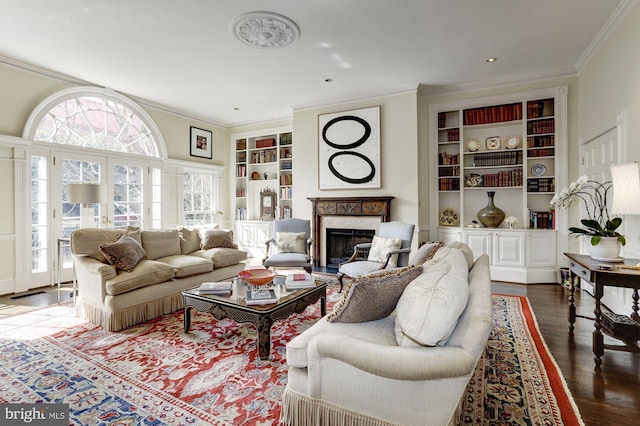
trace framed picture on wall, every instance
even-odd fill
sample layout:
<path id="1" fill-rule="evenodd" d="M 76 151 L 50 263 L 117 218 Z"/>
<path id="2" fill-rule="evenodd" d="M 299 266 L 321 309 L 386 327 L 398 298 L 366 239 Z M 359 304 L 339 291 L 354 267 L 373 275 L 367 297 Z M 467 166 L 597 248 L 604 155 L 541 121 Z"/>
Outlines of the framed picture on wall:
<path id="1" fill-rule="evenodd" d="M 190 156 L 212 159 L 212 132 L 192 126 L 190 128 Z"/>
<path id="2" fill-rule="evenodd" d="M 318 115 L 319 179 L 319 189 L 381 188 L 380 167 L 380 106 L 366 108 L 336 113 Z"/>

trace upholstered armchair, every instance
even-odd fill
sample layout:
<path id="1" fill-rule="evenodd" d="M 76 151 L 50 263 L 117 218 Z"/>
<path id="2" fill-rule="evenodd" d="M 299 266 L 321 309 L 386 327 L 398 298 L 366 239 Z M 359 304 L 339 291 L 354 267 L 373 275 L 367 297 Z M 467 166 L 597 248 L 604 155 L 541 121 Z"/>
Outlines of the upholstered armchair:
<path id="1" fill-rule="evenodd" d="M 265 256 L 262 263 L 265 268 L 272 268 L 299 267 L 310 273 L 312 272 L 311 254 L 310 221 L 296 218 L 275 220 L 273 226 L 273 237 L 266 242 L 266 249 Z"/>
<path id="2" fill-rule="evenodd" d="M 405 266 L 408 264 L 411 247 L 414 231 L 414 225 L 396 221 L 391 222 L 384 222 L 380 224 L 379 232 L 370 243 L 361 243 L 354 246 L 354 251 L 350 259 L 339 265 L 338 278 L 340 285 L 340 292 L 342 292 L 343 286 L 343 278 L 348 277 L 354 279 L 368 274 L 377 270 Z M 369 249 L 368 260 L 357 260 L 361 250 L 365 249 Z"/>

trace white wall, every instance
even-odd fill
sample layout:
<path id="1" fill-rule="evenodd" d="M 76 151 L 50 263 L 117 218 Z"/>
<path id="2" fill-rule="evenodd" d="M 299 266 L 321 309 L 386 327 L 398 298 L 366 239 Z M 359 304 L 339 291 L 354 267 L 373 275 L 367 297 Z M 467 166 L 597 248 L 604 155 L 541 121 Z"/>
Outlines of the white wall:
<path id="1" fill-rule="evenodd" d="M 418 182 L 418 130 L 417 91 L 361 101 L 295 111 L 293 119 L 294 149 L 294 161 L 293 170 L 295 182 L 293 208 L 296 217 L 311 219 L 312 207 L 307 197 L 350 196 L 395 196 L 391 204 L 391 219 L 418 225 L 419 207 Z M 381 123 L 380 127 L 381 169 L 382 186 L 378 189 L 320 190 L 318 186 L 318 115 L 369 107 L 380 106 Z"/>
<path id="2" fill-rule="evenodd" d="M 624 162 L 640 161 L 640 5 L 636 5 L 601 47 L 586 64 L 580 72 L 579 99 L 578 115 L 579 119 L 579 136 L 583 136 L 618 114 L 624 114 L 624 124 L 625 132 L 623 136 L 624 151 L 622 157 Z M 625 254 L 640 258 L 640 216 L 626 216 L 623 223 L 627 243 Z M 575 180 L 578 174 L 577 167 L 570 169 L 570 179 Z M 573 151 L 577 155 L 577 145 Z"/>

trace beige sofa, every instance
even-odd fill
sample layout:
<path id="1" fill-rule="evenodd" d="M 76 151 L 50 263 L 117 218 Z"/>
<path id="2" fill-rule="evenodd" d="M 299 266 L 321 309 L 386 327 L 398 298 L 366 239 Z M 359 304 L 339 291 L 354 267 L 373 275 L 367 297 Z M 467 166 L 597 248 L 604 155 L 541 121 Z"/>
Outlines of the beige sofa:
<path id="1" fill-rule="evenodd" d="M 183 228 L 170 230 L 139 230 L 135 228 L 121 229 L 81 229 L 73 232 L 70 239 L 72 255 L 78 284 L 78 297 L 76 303 L 76 314 L 89 321 L 111 331 L 118 331 L 161 315 L 177 311 L 183 307 L 182 291 L 206 281 L 216 281 L 228 279 L 237 275 L 245 266 L 246 253 L 227 243 L 222 247 L 200 249 L 204 237 L 201 231 Z M 142 258 L 132 269 L 122 265 L 119 260 L 127 261 L 131 256 L 125 254 L 114 260 L 112 252 L 104 251 L 117 241 L 124 241 L 123 234 L 141 244 L 136 246 Z M 131 269 L 129 272 L 120 268 Z"/>
<path id="2" fill-rule="evenodd" d="M 379 319 L 355 323 L 357 317 L 377 309 L 374 304 L 349 317 L 349 322 L 330 321 L 332 312 L 287 344 L 288 382 L 285 390 L 281 419 L 287 425 L 438 425 L 454 425 L 459 418 L 463 395 L 479 358 L 484 350 L 493 322 L 491 302 L 491 282 L 488 256 L 482 255 L 475 262 L 467 245 L 456 243 L 454 247 L 439 247 L 433 258 L 417 265 L 422 267 L 420 274 L 401 290 L 395 308 L 391 306 L 392 313 Z M 376 286 L 369 286 L 360 298 L 353 294 L 347 305 L 355 301 L 366 304 L 376 297 Z"/>

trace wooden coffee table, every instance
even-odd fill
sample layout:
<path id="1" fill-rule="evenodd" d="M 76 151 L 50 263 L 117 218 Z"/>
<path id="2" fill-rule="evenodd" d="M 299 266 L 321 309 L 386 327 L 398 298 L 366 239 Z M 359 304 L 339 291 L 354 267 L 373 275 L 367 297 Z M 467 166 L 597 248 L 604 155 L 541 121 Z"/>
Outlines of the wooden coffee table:
<path id="1" fill-rule="evenodd" d="M 326 294 L 327 282 L 320 280 L 316 280 L 316 286 L 291 292 L 285 292 L 283 287 L 280 287 L 280 297 L 277 303 L 266 305 L 246 305 L 243 294 L 238 295 L 234 294 L 228 297 L 212 295 L 199 295 L 198 287 L 190 288 L 182 292 L 184 303 L 184 332 L 189 333 L 191 318 L 190 309 L 194 308 L 201 312 L 207 312 L 213 315 L 218 320 L 228 318 L 240 323 L 252 323 L 258 331 L 258 350 L 260 359 L 264 360 L 268 358 L 271 346 L 270 335 L 271 326 L 275 321 L 285 319 L 294 313 L 302 313 L 306 307 L 321 300 L 321 316 L 326 315 Z"/>

